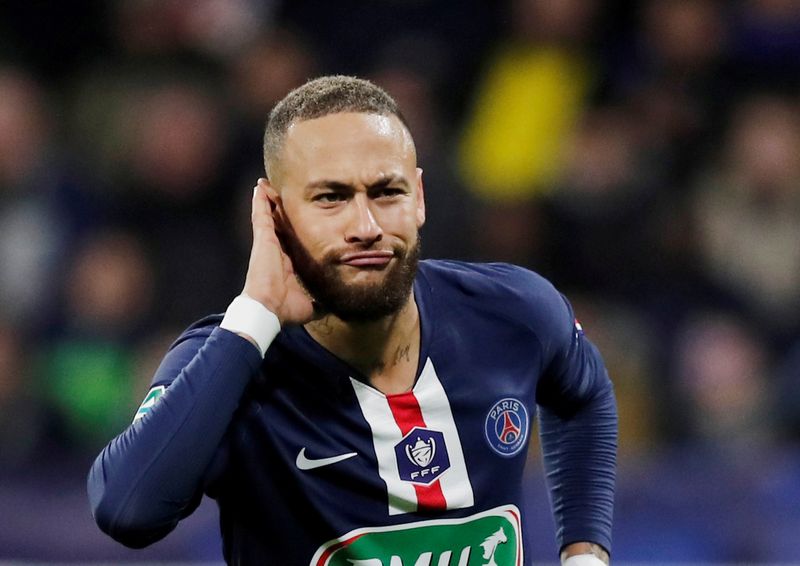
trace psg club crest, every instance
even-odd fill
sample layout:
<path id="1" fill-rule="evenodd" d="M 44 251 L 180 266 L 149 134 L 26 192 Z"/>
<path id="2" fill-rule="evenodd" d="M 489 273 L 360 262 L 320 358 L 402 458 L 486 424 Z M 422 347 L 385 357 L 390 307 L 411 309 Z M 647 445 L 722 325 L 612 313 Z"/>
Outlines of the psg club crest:
<path id="1" fill-rule="evenodd" d="M 493 405 L 487 416 L 485 423 L 485 433 L 487 441 L 493 450 L 501 456 L 510 457 L 519 453 L 525 446 L 528 438 L 529 422 L 527 411 L 523 403 L 515 398 L 504 398 Z"/>
<path id="2" fill-rule="evenodd" d="M 434 481 L 451 466 L 442 432 L 419 427 L 414 427 L 394 448 L 400 476 L 402 480 L 424 485 L 428 485 Z"/>

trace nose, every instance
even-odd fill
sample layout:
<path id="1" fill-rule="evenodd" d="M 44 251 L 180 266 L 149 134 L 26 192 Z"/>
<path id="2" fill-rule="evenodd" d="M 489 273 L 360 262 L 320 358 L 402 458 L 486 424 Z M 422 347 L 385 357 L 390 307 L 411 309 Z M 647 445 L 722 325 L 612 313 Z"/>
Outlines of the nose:
<path id="1" fill-rule="evenodd" d="M 368 197 L 363 194 L 357 194 L 351 202 L 351 217 L 345 235 L 345 240 L 349 243 L 360 243 L 371 244 L 382 239 L 383 232 L 370 207 L 370 203 Z"/>

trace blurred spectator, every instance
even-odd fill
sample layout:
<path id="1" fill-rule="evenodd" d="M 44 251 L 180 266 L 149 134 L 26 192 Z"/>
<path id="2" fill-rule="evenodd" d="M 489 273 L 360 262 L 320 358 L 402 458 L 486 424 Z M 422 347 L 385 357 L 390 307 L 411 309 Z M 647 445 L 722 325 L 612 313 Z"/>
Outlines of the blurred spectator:
<path id="1" fill-rule="evenodd" d="M 142 240 L 154 263 L 157 301 L 161 306 L 159 313 L 162 323 L 185 325 L 203 315 L 209 308 L 223 310 L 230 297 L 236 294 L 241 283 L 231 275 L 234 257 L 228 235 L 231 204 L 240 188 L 227 164 L 229 132 L 221 102 L 210 90 L 175 70 L 172 78 L 154 77 L 134 91 L 125 94 L 111 117 L 108 135 L 116 139 L 118 161 L 109 182 L 116 186 L 116 223 L 136 233 Z"/>
<path id="2" fill-rule="evenodd" d="M 586 292 L 598 293 L 629 300 L 641 293 L 652 277 L 653 264 L 660 256 L 653 228 L 658 186 L 650 174 L 649 162 L 639 142 L 638 131 L 632 118 L 621 108 L 600 107 L 587 111 L 564 150 L 564 168 L 548 200 L 547 216 L 552 226 L 553 237 L 547 271 L 564 285 Z"/>
<path id="3" fill-rule="evenodd" d="M 643 35 L 651 55 L 655 59 L 651 62 L 656 73 L 661 72 L 688 79 L 699 74 L 707 74 L 719 60 L 724 43 L 725 29 L 722 8 L 716 0 L 650 0 L 645 7 Z"/>
<path id="4" fill-rule="evenodd" d="M 477 89 L 476 103 L 467 122 L 461 149 L 462 168 L 465 178 L 479 195 L 495 200 L 520 200 L 547 189 L 559 171 L 564 143 L 583 107 L 590 83 L 587 54 L 580 50 L 588 32 L 593 3 L 565 0 L 550 2 L 539 0 L 517 0 L 512 7 L 513 32 L 508 41 L 498 49 Z"/>
<path id="5" fill-rule="evenodd" d="M 561 171 L 565 144 L 583 110 L 592 85 L 591 55 L 585 48 L 597 2 L 581 0 L 516 0 L 511 7 L 512 31 L 508 40 L 498 47 L 477 87 L 474 107 L 468 117 L 460 147 L 460 160 L 462 176 L 469 189 L 481 198 L 477 231 L 482 236 L 476 243 L 482 256 L 530 265 L 532 260 L 541 254 L 542 241 L 539 199 L 551 186 Z"/>
<path id="6" fill-rule="evenodd" d="M 718 167 L 706 173 L 698 186 L 693 206 L 700 233 L 700 243 L 708 269 L 720 287 L 735 294 L 744 306 L 778 336 L 787 334 L 800 323 L 800 200 L 800 123 L 798 119 L 796 105 L 783 98 L 765 95 L 748 99 L 736 108 Z"/>
<path id="7" fill-rule="evenodd" d="M 748 460 L 756 454 L 766 452 L 776 439 L 776 428 L 773 392 L 769 379 L 771 373 L 768 352 L 756 334 L 742 321 L 727 315 L 702 313 L 687 322 L 679 335 L 675 356 L 675 369 L 677 401 L 673 407 L 675 420 L 682 419 L 688 444 L 696 442 L 727 460 L 731 458 Z"/>
<path id="8" fill-rule="evenodd" d="M 14 187 L 26 182 L 29 178 L 37 173 L 36 169 L 42 165 L 40 155 L 48 146 L 49 125 L 43 93 L 32 77 L 22 70 L 5 67 L 0 69 L 0 85 L 2 96 L 0 96 L 0 130 L 3 134 L 0 139 L 0 179 L 3 187 Z"/>
<path id="9" fill-rule="evenodd" d="M 267 117 L 272 108 L 286 93 L 302 84 L 317 74 L 317 57 L 311 45 L 299 34 L 287 28 L 279 27 L 246 45 L 232 58 L 228 73 L 229 96 L 233 104 L 231 119 L 233 132 L 231 141 L 232 147 L 230 154 L 232 170 L 236 172 L 236 176 L 230 179 L 231 186 L 250 187 L 254 185 L 257 178 L 264 175 L 263 154 L 262 150 L 264 129 Z"/>
<path id="10" fill-rule="evenodd" d="M 55 432 L 78 454 L 91 451 L 124 428 L 134 413 L 135 399 L 141 392 L 134 392 L 133 356 L 132 345 L 151 313 L 153 284 L 153 270 L 141 244 L 128 233 L 108 232 L 97 236 L 82 249 L 70 266 L 64 293 L 65 317 L 61 330 L 48 345 L 37 353 L 41 391 L 62 427 Z"/>
<path id="11" fill-rule="evenodd" d="M 203 196 L 218 175 L 226 139 L 221 110 L 216 102 L 201 88 L 188 83 L 170 81 L 141 92 L 139 98 L 133 100 L 123 121 L 123 127 L 130 129 L 130 147 L 126 156 L 128 172 L 135 176 L 136 186 L 130 188 L 141 193 L 142 197 L 152 197 L 170 202 L 187 201 Z"/>
<path id="12" fill-rule="evenodd" d="M 715 0 L 649 0 L 642 8 L 638 33 L 630 53 L 613 71 L 612 90 L 616 96 L 629 102 L 635 114 L 642 137 L 640 141 L 653 156 L 654 173 L 676 189 L 684 187 L 688 176 L 706 155 L 721 125 L 727 100 L 727 75 L 722 73 L 727 35 L 726 16 L 720 3 Z"/>
<path id="13" fill-rule="evenodd" d="M 53 140 L 52 110 L 42 89 L 32 77 L 23 70 L 0 66 L 0 266 L 0 315 L 27 330 L 37 329 L 46 321 L 53 297 L 52 286 L 58 282 L 57 273 L 63 259 L 69 252 L 76 238 L 90 227 L 95 217 L 94 211 L 82 193 L 84 188 L 67 171 L 64 159 Z"/>
<path id="14" fill-rule="evenodd" d="M 125 0 L 118 3 L 116 9 L 116 34 L 125 50 L 132 53 L 164 55 L 170 53 L 192 50 L 215 56 L 226 56 L 237 51 L 266 28 L 271 18 L 274 0 L 167 0 L 155 2 L 151 0 Z"/>
<path id="15" fill-rule="evenodd" d="M 296 33 L 286 28 L 278 28 L 267 35 L 263 35 L 245 46 L 238 54 L 232 65 L 233 76 L 231 82 L 234 90 L 233 95 L 238 107 L 246 119 L 258 125 L 259 130 L 263 130 L 266 119 L 273 106 L 291 90 L 299 86 L 316 75 L 316 59 L 310 46 Z"/>
<path id="16" fill-rule="evenodd" d="M 143 323 L 149 322 L 151 314 L 153 285 L 153 270 L 142 246 L 132 235 L 121 232 L 107 232 L 98 234 L 85 245 L 69 267 L 65 293 L 66 325 L 70 332 L 88 336 L 112 339 L 125 339 L 136 335 Z"/>

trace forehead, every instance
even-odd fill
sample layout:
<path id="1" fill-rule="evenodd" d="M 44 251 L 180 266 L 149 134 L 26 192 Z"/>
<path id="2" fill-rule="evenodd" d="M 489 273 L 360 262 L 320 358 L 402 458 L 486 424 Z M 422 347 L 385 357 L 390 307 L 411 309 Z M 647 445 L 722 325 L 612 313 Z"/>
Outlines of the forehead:
<path id="1" fill-rule="evenodd" d="M 319 118 L 292 123 L 287 131 L 281 155 L 282 167 L 288 182 L 301 182 L 314 178 L 333 178 L 345 181 L 354 176 L 376 174 L 389 171 L 416 167 L 416 156 L 413 141 L 408 131 L 396 116 L 386 116 L 362 113 L 336 113 Z"/>

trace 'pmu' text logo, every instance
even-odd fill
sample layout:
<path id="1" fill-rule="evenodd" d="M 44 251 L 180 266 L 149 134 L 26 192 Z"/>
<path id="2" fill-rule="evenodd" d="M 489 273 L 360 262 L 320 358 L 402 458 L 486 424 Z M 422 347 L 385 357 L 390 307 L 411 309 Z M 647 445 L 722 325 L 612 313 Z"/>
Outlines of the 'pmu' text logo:
<path id="1" fill-rule="evenodd" d="M 356 529 L 317 548 L 309 566 L 519 566 L 525 564 L 522 543 L 523 538 L 519 511 L 514 505 L 505 505 L 470 516 L 453 519 L 437 519 L 398 525 L 371 527 Z"/>
<path id="2" fill-rule="evenodd" d="M 427 485 L 435 480 L 450 467 L 450 462 L 442 432 L 419 427 L 414 427 L 395 447 L 395 451 L 399 474 L 402 480 L 420 484 Z"/>

